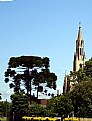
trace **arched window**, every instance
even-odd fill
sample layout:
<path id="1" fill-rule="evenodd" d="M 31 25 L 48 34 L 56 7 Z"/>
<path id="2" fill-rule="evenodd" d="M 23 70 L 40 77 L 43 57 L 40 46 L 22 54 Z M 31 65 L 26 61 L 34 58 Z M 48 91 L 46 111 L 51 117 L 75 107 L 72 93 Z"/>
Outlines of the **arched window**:
<path id="1" fill-rule="evenodd" d="M 80 55 L 82 55 L 82 51 L 80 47 Z"/>
<path id="2" fill-rule="evenodd" d="M 82 64 L 80 62 L 80 68 L 82 68 Z"/>
<path id="3" fill-rule="evenodd" d="M 83 44 L 83 40 L 81 40 L 81 47 Z"/>

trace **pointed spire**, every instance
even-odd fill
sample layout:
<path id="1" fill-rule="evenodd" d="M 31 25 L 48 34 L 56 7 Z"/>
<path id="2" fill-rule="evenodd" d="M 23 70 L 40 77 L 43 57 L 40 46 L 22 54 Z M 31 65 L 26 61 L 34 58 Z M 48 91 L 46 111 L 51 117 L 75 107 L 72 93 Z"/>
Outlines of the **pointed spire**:
<path id="1" fill-rule="evenodd" d="M 79 22 L 79 26 L 78 37 L 77 39 L 80 43 L 82 39 L 83 41 L 82 35 L 81 26 L 81 22 Z"/>

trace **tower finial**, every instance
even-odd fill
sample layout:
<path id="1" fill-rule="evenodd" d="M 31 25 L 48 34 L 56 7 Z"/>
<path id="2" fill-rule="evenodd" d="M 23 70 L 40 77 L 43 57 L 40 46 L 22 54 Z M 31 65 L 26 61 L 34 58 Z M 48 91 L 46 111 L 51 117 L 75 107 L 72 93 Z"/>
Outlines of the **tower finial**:
<path id="1" fill-rule="evenodd" d="M 79 27 L 78 36 L 77 40 L 81 42 L 81 40 L 83 40 L 82 36 L 81 23 L 80 21 L 79 23 Z"/>
<path id="2" fill-rule="evenodd" d="M 79 22 L 79 28 L 81 28 L 81 22 Z"/>

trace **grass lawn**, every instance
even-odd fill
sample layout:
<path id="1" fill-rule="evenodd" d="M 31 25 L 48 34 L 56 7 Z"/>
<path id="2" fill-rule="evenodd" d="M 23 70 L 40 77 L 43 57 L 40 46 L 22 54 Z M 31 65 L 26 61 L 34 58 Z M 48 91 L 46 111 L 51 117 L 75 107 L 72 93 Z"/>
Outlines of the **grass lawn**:
<path id="1" fill-rule="evenodd" d="M 7 121 L 7 118 L 5 117 L 0 117 L 0 120 L 3 121 Z"/>

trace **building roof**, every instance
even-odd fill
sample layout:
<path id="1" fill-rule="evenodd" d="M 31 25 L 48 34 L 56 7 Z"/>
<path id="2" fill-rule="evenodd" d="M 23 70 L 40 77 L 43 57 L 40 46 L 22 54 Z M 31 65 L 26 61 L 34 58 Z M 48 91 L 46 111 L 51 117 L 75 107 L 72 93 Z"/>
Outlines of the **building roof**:
<path id="1" fill-rule="evenodd" d="M 81 23 L 79 23 L 79 26 L 78 37 L 77 39 L 80 43 L 82 39 L 83 40 L 82 36 Z"/>

